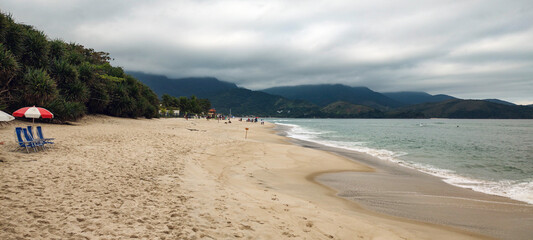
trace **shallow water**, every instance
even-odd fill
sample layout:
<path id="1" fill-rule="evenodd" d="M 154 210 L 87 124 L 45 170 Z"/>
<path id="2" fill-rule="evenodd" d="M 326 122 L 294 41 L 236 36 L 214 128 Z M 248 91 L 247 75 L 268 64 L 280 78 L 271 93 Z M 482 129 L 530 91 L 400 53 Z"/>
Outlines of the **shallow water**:
<path id="1" fill-rule="evenodd" d="M 444 119 L 286 119 L 272 119 L 268 121 L 288 127 L 287 133 L 289 137 L 335 147 L 348 149 L 366 153 L 379 158 L 383 161 L 389 161 L 406 166 L 427 173 L 444 178 L 445 182 L 457 186 L 485 193 L 498 195 L 533 204 L 533 120 L 466 120 Z"/>

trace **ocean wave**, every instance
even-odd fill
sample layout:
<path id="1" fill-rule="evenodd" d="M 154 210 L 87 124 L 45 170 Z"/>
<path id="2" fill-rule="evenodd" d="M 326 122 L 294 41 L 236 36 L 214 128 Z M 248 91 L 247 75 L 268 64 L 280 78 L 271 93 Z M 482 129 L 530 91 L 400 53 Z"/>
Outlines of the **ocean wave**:
<path id="1" fill-rule="evenodd" d="M 438 177 L 443 179 L 443 181 L 451 185 L 493 195 L 501 196 L 528 203 L 533 205 L 533 179 L 522 181 L 513 181 L 509 180 L 495 181 L 489 181 L 470 178 L 462 176 L 451 170 L 438 168 L 425 164 L 410 162 L 398 158 L 409 154 L 405 152 L 396 152 L 385 149 L 378 149 L 370 148 L 365 146 L 366 142 L 348 142 L 329 140 L 319 138 L 319 135 L 329 132 L 324 132 L 312 130 L 293 124 L 274 122 L 276 124 L 288 127 L 287 136 L 296 139 L 312 142 L 326 146 L 344 149 L 368 154 L 383 160 L 393 162 L 406 167 Z"/>
<path id="2" fill-rule="evenodd" d="M 282 123 L 276 122 L 276 124 L 287 127 L 289 127 L 289 131 L 287 131 L 287 136 L 292 138 L 309 141 L 317 139 L 318 135 L 330 133 L 329 131 L 317 131 L 304 128 L 298 125 L 292 124 Z"/>
<path id="3" fill-rule="evenodd" d="M 494 181 L 487 181 L 467 178 L 462 176 L 455 176 L 444 179 L 445 182 L 452 185 L 473 190 L 476 191 L 493 195 L 501 196 L 528 203 L 533 205 L 533 180 L 525 181 L 514 181 L 510 180 Z"/>

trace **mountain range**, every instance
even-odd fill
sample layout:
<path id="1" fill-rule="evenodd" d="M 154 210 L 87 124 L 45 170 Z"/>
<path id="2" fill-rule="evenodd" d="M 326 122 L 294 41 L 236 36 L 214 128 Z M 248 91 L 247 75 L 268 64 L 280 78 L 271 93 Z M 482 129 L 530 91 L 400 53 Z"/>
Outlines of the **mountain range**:
<path id="1" fill-rule="evenodd" d="M 351 87 L 339 84 L 321 84 L 319 85 L 305 85 L 286 87 L 277 87 L 261 90 L 262 91 L 270 94 L 283 96 L 289 99 L 293 99 L 304 100 L 315 104 L 319 106 L 324 107 L 332 103 L 340 101 L 366 106 L 381 110 L 385 110 L 397 107 L 403 106 L 404 104 L 398 101 L 392 99 L 380 93 L 373 91 L 366 87 Z"/>
<path id="2" fill-rule="evenodd" d="M 248 115 L 282 117 L 320 117 L 343 118 L 500 118 L 504 119 L 513 118 L 533 118 L 533 108 L 519 105 L 497 99 L 473 100 L 464 100 L 444 94 L 433 95 L 423 92 L 390 92 L 382 93 L 376 92 L 366 87 L 352 87 L 340 84 L 305 85 L 285 87 L 277 87 L 256 91 L 238 87 L 236 84 L 223 81 L 211 77 L 171 79 L 164 76 L 135 72 L 127 72 L 148 86 L 159 95 L 168 94 L 175 97 L 195 95 L 200 98 L 208 98 L 217 112 L 243 116 Z"/>
<path id="3" fill-rule="evenodd" d="M 170 79 L 162 75 L 157 75 L 134 71 L 128 71 L 127 73 L 138 79 L 147 85 L 159 95 L 166 94 L 177 97 L 194 95 L 200 98 L 206 98 L 214 93 L 228 90 L 238 88 L 234 83 L 225 82 L 212 77 L 197 77 L 174 79 Z"/>
<path id="4" fill-rule="evenodd" d="M 401 108 L 389 112 L 391 117 L 402 117 L 401 115 L 409 112 L 419 114 L 415 117 L 432 118 L 465 118 L 466 115 L 467 118 L 484 119 L 518 119 L 533 118 L 533 108 L 525 106 L 502 104 L 497 102 L 482 100 L 468 100 L 452 99 L 434 103 L 427 103 L 414 105 Z M 396 116 L 396 114 L 400 114 L 400 116 Z"/>

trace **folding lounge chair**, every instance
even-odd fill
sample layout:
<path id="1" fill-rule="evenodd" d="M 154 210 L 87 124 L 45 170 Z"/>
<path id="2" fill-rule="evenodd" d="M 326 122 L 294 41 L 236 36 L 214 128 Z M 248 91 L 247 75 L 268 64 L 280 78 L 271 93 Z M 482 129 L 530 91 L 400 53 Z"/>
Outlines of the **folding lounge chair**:
<path id="1" fill-rule="evenodd" d="M 28 154 L 29 152 L 28 148 L 32 148 L 35 152 L 36 151 L 34 142 L 30 141 L 24 141 L 22 137 L 23 130 L 21 127 L 17 127 L 15 130 L 16 135 L 16 139 L 20 147 L 24 147 L 26 150 Z"/>
<path id="2" fill-rule="evenodd" d="M 35 141 L 28 132 L 26 128 L 22 128 L 23 134 L 27 142 L 31 142 L 34 146 L 35 148 L 40 146 L 44 151 L 44 143 L 43 143 L 40 141 Z"/>
<path id="3" fill-rule="evenodd" d="M 45 144 L 54 144 L 53 140 L 55 139 L 53 138 L 44 138 L 42 131 L 41 125 L 36 127 L 38 139 L 41 141 Z"/>
<path id="4" fill-rule="evenodd" d="M 27 126 L 28 132 L 32 138 L 34 138 L 33 129 L 33 127 L 31 126 Z"/>

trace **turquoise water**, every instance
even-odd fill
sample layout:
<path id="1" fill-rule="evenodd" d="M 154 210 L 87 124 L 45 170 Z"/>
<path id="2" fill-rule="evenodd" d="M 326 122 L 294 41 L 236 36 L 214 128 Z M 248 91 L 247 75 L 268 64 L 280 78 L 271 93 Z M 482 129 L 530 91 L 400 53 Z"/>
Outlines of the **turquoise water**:
<path id="1" fill-rule="evenodd" d="M 287 135 L 293 138 L 314 142 L 329 146 L 344 148 L 367 153 L 385 161 L 390 161 L 422 171 L 442 178 L 447 183 L 481 192 L 503 196 L 533 204 L 533 120 L 495 120 L 411 119 L 270 119 L 272 123 L 288 126 Z"/>

